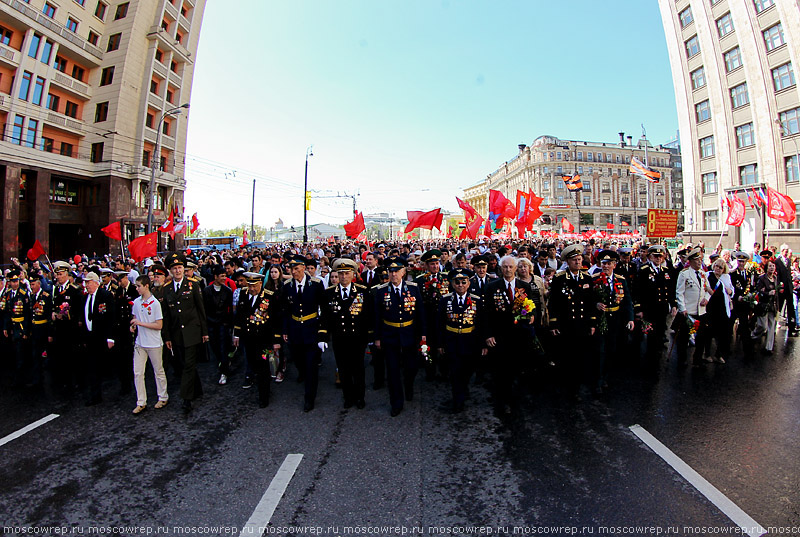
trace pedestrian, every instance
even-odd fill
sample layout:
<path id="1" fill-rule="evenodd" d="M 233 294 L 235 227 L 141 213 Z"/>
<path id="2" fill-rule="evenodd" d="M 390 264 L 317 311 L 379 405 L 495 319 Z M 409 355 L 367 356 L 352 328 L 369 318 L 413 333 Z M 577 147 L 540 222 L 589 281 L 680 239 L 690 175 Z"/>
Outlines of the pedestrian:
<path id="1" fill-rule="evenodd" d="M 642 263 L 637 273 L 635 286 L 637 294 L 634 306 L 636 311 L 645 322 L 649 324 L 647 336 L 646 359 L 649 365 L 654 368 L 658 366 L 664 346 L 667 323 L 667 316 L 676 314 L 674 279 L 663 262 L 666 251 L 662 245 L 653 245 L 647 248 L 647 261 Z"/>
<path id="2" fill-rule="evenodd" d="M 756 283 L 756 292 L 758 303 L 756 310 L 757 321 L 751 336 L 755 339 L 765 335 L 765 341 L 762 353 L 772 355 L 777 326 L 778 299 L 780 284 L 776 271 L 776 264 L 773 258 L 765 254 L 766 251 L 761 251 L 761 256 L 766 262 L 766 272 L 759 277 Z"/>
<path id="3" fill-rule="evenodd" d="M 209 337 L 209 345 L 218 365 L 219 378 L 218 385 L 226 385 L 230 373 L 230 358 L 227 351 L 231 340 L 231 326 L 233 315 L 232 299 L 234 294 L 225 284 L 227 277 L 223 266 L 215 265 L 212 269 L 212 284 L 203 289 L 202 293 L 207 322 Z"/>
<path id="4" fill-rule="evenodd" d="M 710 344 L 712 339 L 716 340 L 716 350 L 713 361 L 722 364 L 726 363 L 725 357 L 730 353 L 733 305 L 732 298 L 735 292 L 734 286 L 728 273 L 728 262 L 721 256 L 712 263 L 712 270 L 707 275 L 710 297 L 706 308 L 707 324 L 709 328 L 709 336 L 705 341 L 707 349 L 707 355 L 710 355 Z"/>
<path id="5" fill-rule="evenodd" d="M 86 402 L 86 406 L 91 406 L 102 403 L 101 386 L 103 367 L 108 361 L 110 352 L 114 346 L 113 332 L 115 316 L 115 303 L 113 294 L 102 287 L 100 277 L 94 272 L 89 272 L 83 279 L 88 293 L 83 304 L 83 337 L 85 348 L 83 353 L 89 388 L 89 396 Z"/>
<path id="6" fill-rule="evenodd" d="M 145 381 L 146 367 L 148 360 L 153 368 L 158 398 L 154 408 L 160 409 L 167 405 L 168 401 L 167 380 L 163 365 L 163 343 L 161 334 L 163 327 L 163 316 L 161 304 L 152 294 L 150 290 L 152 283 L 147 275 L 137 277 L 134 285 L 139 296 L 134 300 L 131 310 L 130 332 L 136 335 L 133 350 L 133 376 L 137 399 L 137 405 L 133 410 L 133 414 L 138 414 L 147 408 L 147 397 Z"/>
<path id="7" fill-rule="evenodd" d="M 71 265 L 63 261 L 56 261 L 53 265 L 55 273 L 56 283 L 53 294 L 53 340 L 50 346 L 48 355 L 54 379 L 55 386 L 65 395 L 72 393 L 78 382 L 78 340 L 76 336 L 82 328 L 83 321 L 80 309 L 83 304 L 83 295 L 82 290 L 72 282 Z"/>
<path id="8" fill-rule="evenodd" d="M 752 354 L 753 342 L 751 337 L 752 327 L 751 321 L 754 304 L 755 272 L 747 267 L 750 255 L 742 251 L 736 251 L 733 255 L 736 262 L 736 268 L 729 274 L 734 288 L 733 305 L 733 321 L 738 322 L 737 339 L 741 340 L 745 356 L 748 357 Z"/>
<path id="9" fill-rule="evenodd" d="M 41 385 L 43 375 L 44 363 L 48 345 L 52 340 L 52 318 L 53 304 L 52 295 L 42 288 L 42 276 L 34 273 L 30 278 L 31 292 L 30 298 L 31 310 L 31 322 L 30 343 L 31 357 L 28 386 L 37 387 Z"/>
<path id="10" fill-rule="evenodd" d="M 24 384 L 25 371 L 29 361 L 29 340 L 31 324 L 31 306 L 29 292 L 20 286 L 20 270 L 12 269 L 8 274 L 6 279 L 8 288 L 5 298 L 5 306 L 3 316 L 3 335 L 10 340 L 13 352 L 14 376 L 14 386 L 20 386 Z"/>
<path id="11" fill-rule="evenodd" d="M 421 260 L 426 271 L 414 280 L 421 293 L 426 323 L 425 332 L 428 338 L 429 346 L 429 355 L 425 363 L 425 379 L 429 381 L 446 379 L 448 373 L 446 365 L 439 357 L 439 346 L 437 331 L 435 326 L 439 301 L 443 295 L 448 292 L 448 283 L 446 274 L 442 272 L 440 261 L 443 253 L 437 249 L 430 249 L 423 253 Z"/>
<path id="12" fill-rule="evenodd" d="M 687 364 L 689 346 L 692 334 L 694 336 L 695 348 L 693 356 L 693 365 L 699 366 L 704 352 L 708 329 L 706 325 L 706 307 L 708 303 L 708 294 L 710 290 L 706 273 L 702 269 L 703 253 L 699 248 L 695 248 L 686 253 L 686 259 L 687 266 L 678 274 L 676 282 L 676 316 L 673 325 L 675 329 L 675 343 L 677 347 L 678 365 L 682 366 Z M 713 361 L 708 356 L 706 361 Z"/>

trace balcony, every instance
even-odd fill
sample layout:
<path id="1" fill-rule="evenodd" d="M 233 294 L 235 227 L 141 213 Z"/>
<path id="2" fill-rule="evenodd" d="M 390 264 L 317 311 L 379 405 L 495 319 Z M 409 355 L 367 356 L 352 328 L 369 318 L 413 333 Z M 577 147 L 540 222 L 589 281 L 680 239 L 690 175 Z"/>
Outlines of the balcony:
<path id="1" fill-rule="evenodd" d="M 191 23 L 190 22 L 187 18 L 182 15 L 179 15 L 179 24 L 185 28 L 188 31 L 190 28 Z"/>
<path id="2" fill-rule="evenodd" d="M 168 1 L 166 2 L 165 3 L 165 12 L 169 14 L 170 18 L 171 18 L 176 21 L 179 15 L 178 8 Z"/>
<path id="3" fill-rule="evenodd" d="M 170 34 L 160 26 L 152 26 L 147 33 L 147 37 L 150 39 L 156 39 L 165 46 L 180 56 L 182 61 L 187 62 L 191 62 L 191 54 L 186 47 L 176 40 L 175 36 Z M 0 0 L 1 1 L 8 1 L 6 0 Z"/>
<path id="4" fill-rule="evenodd" d="M 4 46 L 0 46 L 0 62 L 6 63 L 15 68 L 18 66 L 19 60 L 19 52 L 12 49 Z"/>
<path id="5" fill-rule="evenodd" d="M 59 72 L 56 72 L 54 76 L 51 80 L 55 82 L 60 86 L 70 91 L 80 98 L 87 100 L 91 98 L 90 90 L 88 86 L 70 77 Z"/>
<path id="6" fill-rule="evenodd" d="M 83 135 L 85 134 L 83 128 L 84 122 L 50 110 L 49 109 L 43 119 L 46 122 L 56 126 L 64 128 L 77 134 Z"/>
<path id="7" fill-rule="evenodd" d="M 180 87 L 182 82 L 182 77 L 177 73 L 173 71 L 170 71 L 169 76 L 169 82 L 178 87 Z"/>
<path id="8" fill-rule="evenodd" d="M 153 71 L 157 74 L 163 79 L 167 79 L 168 75 L 168 71 L 167 67 L 166 67 L 156 60 L 154 60 L 153 65 Z"/>

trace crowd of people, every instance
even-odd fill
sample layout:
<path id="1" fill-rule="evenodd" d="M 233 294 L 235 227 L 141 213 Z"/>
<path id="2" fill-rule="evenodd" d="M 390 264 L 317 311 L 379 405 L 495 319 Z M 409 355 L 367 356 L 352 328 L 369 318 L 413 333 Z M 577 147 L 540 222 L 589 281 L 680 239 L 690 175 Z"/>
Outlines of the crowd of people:
<path id="1" fill-rule="evenodd" d="M 303 410 L 314 410 L 323 353 L 331 346 L 345 408 L 365 408 L 366 373 L 371 365 L 374 390 L 387 389 L 390 414 L 396 417 L 413 398 L 416 374 L 450 383 L 452 412 L 464 411 L 472 378 L 488 380 L 498 413 L 513 413 L 517 384 L 548 369 L 560 371 L 563 391 L 578 401 L 587 393 L 600 397 L 609 387 L 609 372 L 625 355 L 655 369 L 674 357 L 678 367 L 720 367 L 739 351 L 751 357 L 759 344 L 763 354 L 772 354 L 782 314 L 788 337 L 797 335 L 800 268 L 788 245 L 751 251 L 708 249 L 702 244 L 684 244 L 673 254 L 657 243 L 507 241 L 487 240 L 451 240 L 366 244 L 349 241 L 305 245 L 276 244 L 260 249 L 173 252 L 138 263 L 120 256 L 77 255 L 70 261 L 14 263 L 0 279 L 0 309 L 3 325 L 2 345 L 15 386 L 35 389 L 46 383 L 62 394 L 84 391 L 87 406 L 101 403 L 103 375 L 117 376 L 122 395 L 136 389 L 135 415 L 149 408 L 145 378 L 150 362 L 156 384 L 156 410 L 169 403 L 168 371 L 178 388 L 183 411 L 188 413 L 203 390 L 196 363 L 211 360 L 218 369 L 218 385 L 228 385 L 241 360 L 244 388 L 256 387 L 258 406 L 269 405 L 271 384 L 283 382 L 296 368 L 296 380 L 304 384 Z"/>

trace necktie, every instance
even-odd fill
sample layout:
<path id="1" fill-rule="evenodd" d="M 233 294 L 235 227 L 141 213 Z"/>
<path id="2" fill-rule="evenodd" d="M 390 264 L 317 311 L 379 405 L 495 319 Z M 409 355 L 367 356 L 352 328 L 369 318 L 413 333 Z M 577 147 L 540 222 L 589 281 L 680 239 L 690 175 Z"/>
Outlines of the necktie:
<path id="1" fill-rule="evenodd" d="M 699 271 L 696 271 L 696 277 L 698 281 L 702 288 L 702 279 Z"/>
<path id="2" fill-rule="evenodd" d="M 256 301 L 257 299 L 257 295 L 253 295 L 251 301 L 252 307 L 255 308 Z"/>
<path id="3" fill-rule="evenodd" d="M 368 273 L 367 284 L 369 284 L 371 283 L 374 276 L 372 271 L 371 269 Z"/>
<path id="4" fill-rule="evenodd" d="M 90 293 L 89 298 L 89 305 L 88 316 L 88 320 L 91 321 L 93 320 L 93 309 L 94 295 Z"/>
<path id="5" fill-rule="evenodd" d="M 343 300 L 347 300 L 349 294 L 347 288 L 342 288 L 342 296 Z"/>
<path id="6" fill-rule="evenodd" d="M 458 304 L 459 302 L 459 307 L 463 307 L 464 303 L 464 301 L 463 297 L 459 297 Z"/>
<path id="7" fill-rule="evenodd" d="M 297 289 L 297 294 L 299 295 L 303 294 L 302 293 L 303 286 L 299 284 L 298 283 Z"/>
<path id="8" fill-rule="evenodd" d="M 400 299 L 400 289 L 396 287 L 395 286 L 393 293 L 394 291 L 395 298 Z"/>
<path id="9" fill-rule="evenodd" d="M 513 303 L 514 299 L 512 285 L 509 281 L 507 284 L 507 293 L 509 300 L 509 301 Z"/>

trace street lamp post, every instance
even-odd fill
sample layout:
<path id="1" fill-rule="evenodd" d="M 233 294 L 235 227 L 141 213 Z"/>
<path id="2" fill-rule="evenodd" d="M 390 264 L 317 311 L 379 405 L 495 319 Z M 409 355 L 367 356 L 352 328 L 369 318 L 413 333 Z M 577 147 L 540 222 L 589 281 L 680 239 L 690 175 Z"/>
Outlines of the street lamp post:
<path id="1" fill-rule="evenodd" d="M 307 204 L 308 196 L 308 160 L 310 156 L 313 156 L 313 145 L 308 147 L 306 154 L 305 163 L 304 190 L 303 204 L 304 208 L 303 212 L 304 216 L 304 225 L 303 240 L 304 246 L 308 243 L 307 228 L 307 210 L 308 202 Z"/>
<path id="2" fill-rule="evenodd" d="M 189 102 L 182 105 L 165 111 L 161 115 L 158 125 L 156 143 L 153 155 L 151 161 L 151 179 L 148 188 L 148 206 L 147 229 L 148 234 L 152 232 L 153 222 L 153 204 L 154 190 L 156 167 L 160 159 L 160 143 L 163 124 L 166 117 L 175 114 L 179 113 L 184 109 L 189 109 Z"/>

